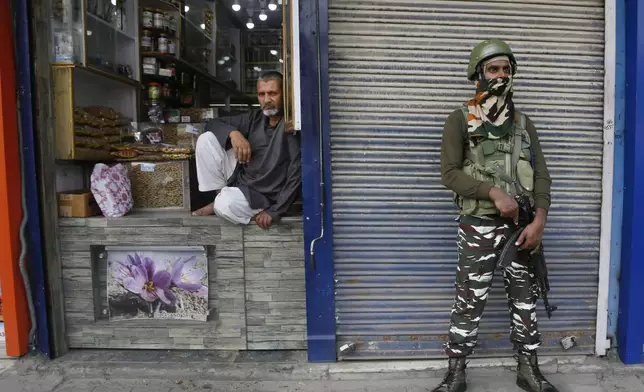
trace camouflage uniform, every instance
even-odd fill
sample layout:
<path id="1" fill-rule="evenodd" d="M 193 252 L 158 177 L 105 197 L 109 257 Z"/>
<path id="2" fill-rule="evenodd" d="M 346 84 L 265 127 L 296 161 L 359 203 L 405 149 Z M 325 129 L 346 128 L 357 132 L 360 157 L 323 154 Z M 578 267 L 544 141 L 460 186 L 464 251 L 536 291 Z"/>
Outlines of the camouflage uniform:
<path id="1" fill-rule="evenodd" d="M 449 356 L 465 356 L 471 354 L 477 343 L 478 328 L 491 287 L 499 253 L 506 239 L 511 233 L 513 222 L 500 218 L 487 220 L 470 216 L 461 216 L 457 240 L 458 254 L 458 264 L 456 276 L 456 294 L 451 316 L 449 335 L 446 351 Z M 534 280 L 534 274 L 530 271 L 527 259 L 514 261 L 510 267 L 503 271 L 505 288 L 511 319 L 511 332 L 510 337 L 516 348 L 531 351 L 540 346 L 540 335 L 537 328 L 536 305 L 538 294 L 538 286 Z M 527 255 L 524 251 L 519 254 Z"/>
<path id="2" fill-rule="evenodd" d="M 515 58 L 509 46 L 503 41 L 494 39 L 481 42 L 472 51 L 467 72 L 468 79 L 476 84 L 476 96 L 451 114 L 445 122 L 441 147 L 441 182 L 452 191 L 460 215 L 457 241 L 458 253 L 458 264 L 455 283 L 456 293 L 452 311 L 446 352 L 449 357 L 448 369 L 443 380 L 432 392 L 463 392 L 467 391 L 466 359 L 473 351 L 477 344 L 478 329 L 489 294 L 498 260 L 505 243 L 518 229 L 511 219 L 502 218 L 496 204 L 491 198 L 492 187 L 500 188 L 506 198 L 516 195 L 529 199 L 530 208 L 547 212 L 550 205 L 550 178 L 534 125 L 528 117 L 514 108 L 512 86 L 517 67 Z M 506 293 L 510 315 L 510 337 L 517 353 L 517 385 L 528 392 L 557 392 L 556 388 L 540 373 L 536 351 L 542 341 L 537 327 L 536 306 L 540 289 L 527 251 L 521 251 L 503 272 Z M 485 66 L 493 64 L 489 70 Z"/>

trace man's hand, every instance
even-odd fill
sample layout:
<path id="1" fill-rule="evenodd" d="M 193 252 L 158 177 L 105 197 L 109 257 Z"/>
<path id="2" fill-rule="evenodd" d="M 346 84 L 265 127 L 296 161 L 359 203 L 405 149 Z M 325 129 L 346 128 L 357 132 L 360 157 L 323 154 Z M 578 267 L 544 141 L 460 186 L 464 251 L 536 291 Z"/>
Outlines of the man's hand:
<path id="1" fill-rule="evenodd" d="M 248 163 L 251 157 L 251 151 L 250 144 L 240 131 L 232 131 L 229 136 L 230 141 L 238 161 L 243 164 Z"/>
<path id="2" fill-rule="evenodd" d="M 272 218 L 267 212 L 263 211 L 256 215 L 255 219 L 256 225 L 265 230 L 267 230 L 272 224 Z"/>
<path id="3" fill-rule="evenodd" d="M 527 226 L 521 233 L 517 240 L 516 244 L 520 249 L 524 250 L 526 249 L 531 250 L 538 246 L 541 243 L 545 226 L 540 222 L 535 220 Z"/>
<path id="4" fill-rule="evenodd" d="M 290 133 L 295 133 L 295 130 L 294 123 L 292 120 L 287 122 L 286 123 L 284 128 L 285 132 Z"/>
<path id="5" fill-rule="evenodd" d="M 490 199 L 494 202 L 497 209 L 499 210 L 502 217 L 513 218 L 515 224 L 518 224 L 519 209 L 518 204 L 515 199 L 510 196 L 504 191 L 500 188 L 496 187 L 492 187 L 489 193 Z"/>

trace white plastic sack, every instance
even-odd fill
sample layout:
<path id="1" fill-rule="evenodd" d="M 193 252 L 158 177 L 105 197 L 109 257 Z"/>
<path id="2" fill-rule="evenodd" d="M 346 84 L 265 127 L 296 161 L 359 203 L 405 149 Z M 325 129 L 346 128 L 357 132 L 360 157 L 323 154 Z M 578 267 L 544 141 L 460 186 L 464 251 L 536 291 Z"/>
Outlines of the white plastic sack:
<path id="1" fill-rule="evenodd" d="M 91 191 L 104 216 L 109 217 L 120 217 L 126 214 L 133 206 L 133 201 L 130 178 L 129 179 L 127 168 L 120 163 L 111 167 L 104 164 L 100 163 L 95 166 L 91 175 Z"/>

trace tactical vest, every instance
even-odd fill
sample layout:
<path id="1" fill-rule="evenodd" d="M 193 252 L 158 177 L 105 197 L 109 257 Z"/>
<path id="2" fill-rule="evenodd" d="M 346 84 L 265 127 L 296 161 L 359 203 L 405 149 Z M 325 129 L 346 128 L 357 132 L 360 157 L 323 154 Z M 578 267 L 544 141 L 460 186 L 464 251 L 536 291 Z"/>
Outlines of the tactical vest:
<path id="1" fill-rule="evenodd" d="M 508 133 L 505 137 L 498 139 L 477 138 L 477 140 L 469 139 L 469 150 L 466 150 L 462 169 L 464 173 L 474 178 L 501 188 L 510 195 L 522 194 L 529 196 L 531 204 L 533 205 L 534 172 L 532 167 L 531 140 L 526 128 L 526 116 L 515 109 L 513 131 Z M 478 216 L 491 215 L 498 215 L 499 213 L 493 201 L 464 198 L 454 193 L 456 204 L 461 214 Z M 468 113 L 467 106 L 462 106 L 462 111 L 467 123 Z"/>

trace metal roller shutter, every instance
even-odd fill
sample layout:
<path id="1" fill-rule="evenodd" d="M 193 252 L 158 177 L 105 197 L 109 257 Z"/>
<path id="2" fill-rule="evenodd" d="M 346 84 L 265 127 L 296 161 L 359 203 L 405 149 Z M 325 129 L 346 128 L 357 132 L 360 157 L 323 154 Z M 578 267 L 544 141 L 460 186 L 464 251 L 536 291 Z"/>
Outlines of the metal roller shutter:
<path id="1" fill-rule="evenodd" d="M 529 115 L 536 124 L 553 179 L 552 206 L 544 239 L 551 277 L 551 301 L 560 308 L 549 321 L 539 300 L 538 317 L 544 340 L 543 352 L 560 352 L 559 338 L 572 335 L 578 338 L 577 354 L 593 352 L 597 302 L 601 198 L 604 53 L 604 2 L 593 0 L 507 1 L 331 0 L 329 8 L 329 49 L 332 161 L 337 333 L 339 344 L 356 343 L 354 352 L 339 352 L 340 359 L 442 357 L 453 297 L 456 260 L 456 212 L 449 192 L 440 183 L 439 155 L 442 127 L 447 115 L 473 94 L 474 88 L 465 78 L 469 50 L 483 38 L 498 37 L 510 43 L 520 64 L 515 86 L 516 106 Z M 478 355 L 507 355 L 510 351 L 508 313 L 501 274 L 497 273 L 480 329 Z"/>

